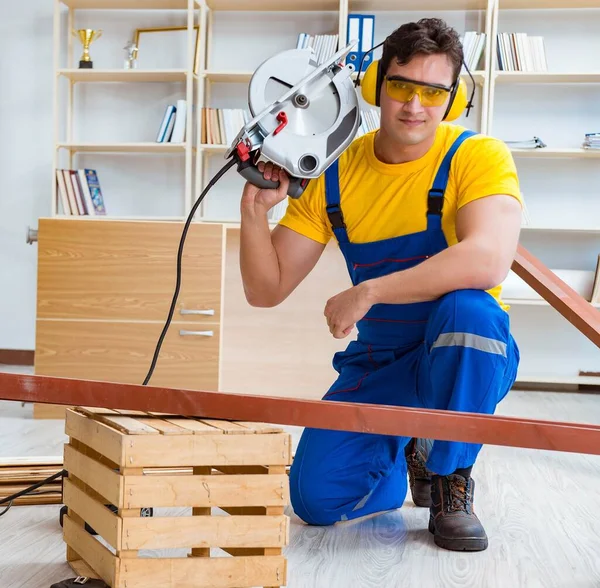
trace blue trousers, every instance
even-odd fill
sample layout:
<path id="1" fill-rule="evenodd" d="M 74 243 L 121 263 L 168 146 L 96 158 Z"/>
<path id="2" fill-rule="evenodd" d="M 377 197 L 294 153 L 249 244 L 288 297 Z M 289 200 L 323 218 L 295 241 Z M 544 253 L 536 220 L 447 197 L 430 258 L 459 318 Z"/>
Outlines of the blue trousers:
<path id="1" fill-rule="evenodd" d="M 492 414 L 514 384 L 519 360 L 519 350 L 510 332 L 509 316 L 488 293 L 477 290 L 460 290 L 441 297 L 434 305 L 424 331 L 424 340 L 419 344 L 396 349 L 353 341 L 333 362 L 340 375 L 323 399 L 329 401 L 358 402 Z M 308 524 L 327 525 L 401 507 L 407 494 L 407 469 L 404 449 L 410 438 L 306 428 L 303 432 L 290 472 L 291 501 L 296 514 Z M 426 466 L 436 474 L 446 475 L 475 463 L 482 445 L 435 440 Z"/>

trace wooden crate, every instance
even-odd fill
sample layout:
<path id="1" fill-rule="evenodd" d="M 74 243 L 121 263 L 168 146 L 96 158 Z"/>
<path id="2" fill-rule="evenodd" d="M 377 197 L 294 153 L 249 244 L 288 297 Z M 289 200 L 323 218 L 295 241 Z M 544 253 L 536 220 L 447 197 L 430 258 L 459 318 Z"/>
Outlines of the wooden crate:
<path id="1" fill-rule="evenodd" d="M 287 584 L 287 561 L 281 551 L 289 542 L 289 519 L 283 512 L 289 502 L 289 486 L 286 468 L 292 461 L 291 436 L 276 426 L 124 411 L 87 408 L 66 410 L 65 430 L 69 440 L 64 449 L 64 503 L 69 509 L 63 520 L 63 533 L 67 548 L 67 559 L 76 573 L 102 578 L 111 588 L 179 588 L 274 587 Z M 142 509 L 154 509 L 153 517 L 141 516 Z M 176 555 L 163 556 L 165 551 L 177 550 Z M 85 522 L 97 535 L 85 530 Z"/>

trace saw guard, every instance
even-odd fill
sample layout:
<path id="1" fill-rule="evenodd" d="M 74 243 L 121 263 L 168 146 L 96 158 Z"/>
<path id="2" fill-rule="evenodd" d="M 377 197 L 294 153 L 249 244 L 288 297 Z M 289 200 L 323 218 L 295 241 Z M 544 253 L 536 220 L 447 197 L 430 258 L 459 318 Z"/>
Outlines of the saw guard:
<path id="1" fill-rule="evenodd" d="M 235 152 L 241 141 L 247 150 L 254 153 L 254 162 L 269 161 L 281 167 L 292 177 L 311 179 L 319 177 L 343 152 L 353 140 L 360 126 L 360 106 L 351 76 L 354 67 L 341 65 L 342 58 L 355 46 L 353 42 L 319 66 L 316 62 L 312 49 L 292 49 L 284 51 L 264 61 L 254 73 L 249 85 L 248 96 L 249 109 L 253 117 L 242 129 L 233 142 L 225 157 Z M 302 117 L 307 113 L 313 117 L 309 125 L 303 125 Z M 279 96 L 268 96 L 268 92 L 275 93 L 278 85 L 284 90 Z M 306 104 L 299 103 L 296 99 L 300 94 L 308 99 Z"/>

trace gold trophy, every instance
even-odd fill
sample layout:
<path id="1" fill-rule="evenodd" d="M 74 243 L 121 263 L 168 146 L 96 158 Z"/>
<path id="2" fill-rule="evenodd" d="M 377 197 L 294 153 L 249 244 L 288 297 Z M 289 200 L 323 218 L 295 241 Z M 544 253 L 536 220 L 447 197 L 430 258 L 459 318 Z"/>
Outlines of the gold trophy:
<path id="1" fill-rule="evenodd" d="M 93 62 L 90 57 L 89 52 L 89 47 L 91 43 L 102 35 L 102 30 L 88 29 L 80 29 L 78 30 L 73 30 L 73 35 L 78 37 L 83 46 L 84 51 L 79 64 L 79 68 L 93 68 Z"/>

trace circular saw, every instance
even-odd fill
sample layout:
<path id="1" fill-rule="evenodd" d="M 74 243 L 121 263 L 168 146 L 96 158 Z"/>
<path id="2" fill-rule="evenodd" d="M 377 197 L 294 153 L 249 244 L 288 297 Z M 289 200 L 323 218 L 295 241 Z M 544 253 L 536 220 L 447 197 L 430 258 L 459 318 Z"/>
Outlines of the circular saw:
<path id="1" fill-rule="evenodd" d="M 360 125 L 360 107 L 352 76 L 355 66 L 342 64 L 343 59 L 355 45 L 355 41 L 319 64 L 312 48 L 286 50 L 264 61 L 253 74 L 248 88 L 248 104 L 251 118 L 240 131 L 225 154 L 225 158 L 235 157 L 238 172 L 251 183 L 261 188 L 277 188 L 280 183 L 265 179 L 257 167 L 259 161 L 269 161 L 285 170 L 290 178 L 288 196 L 299 198 L 311 179 L 317 178 L 338 158 L 354 139 Z"/>

